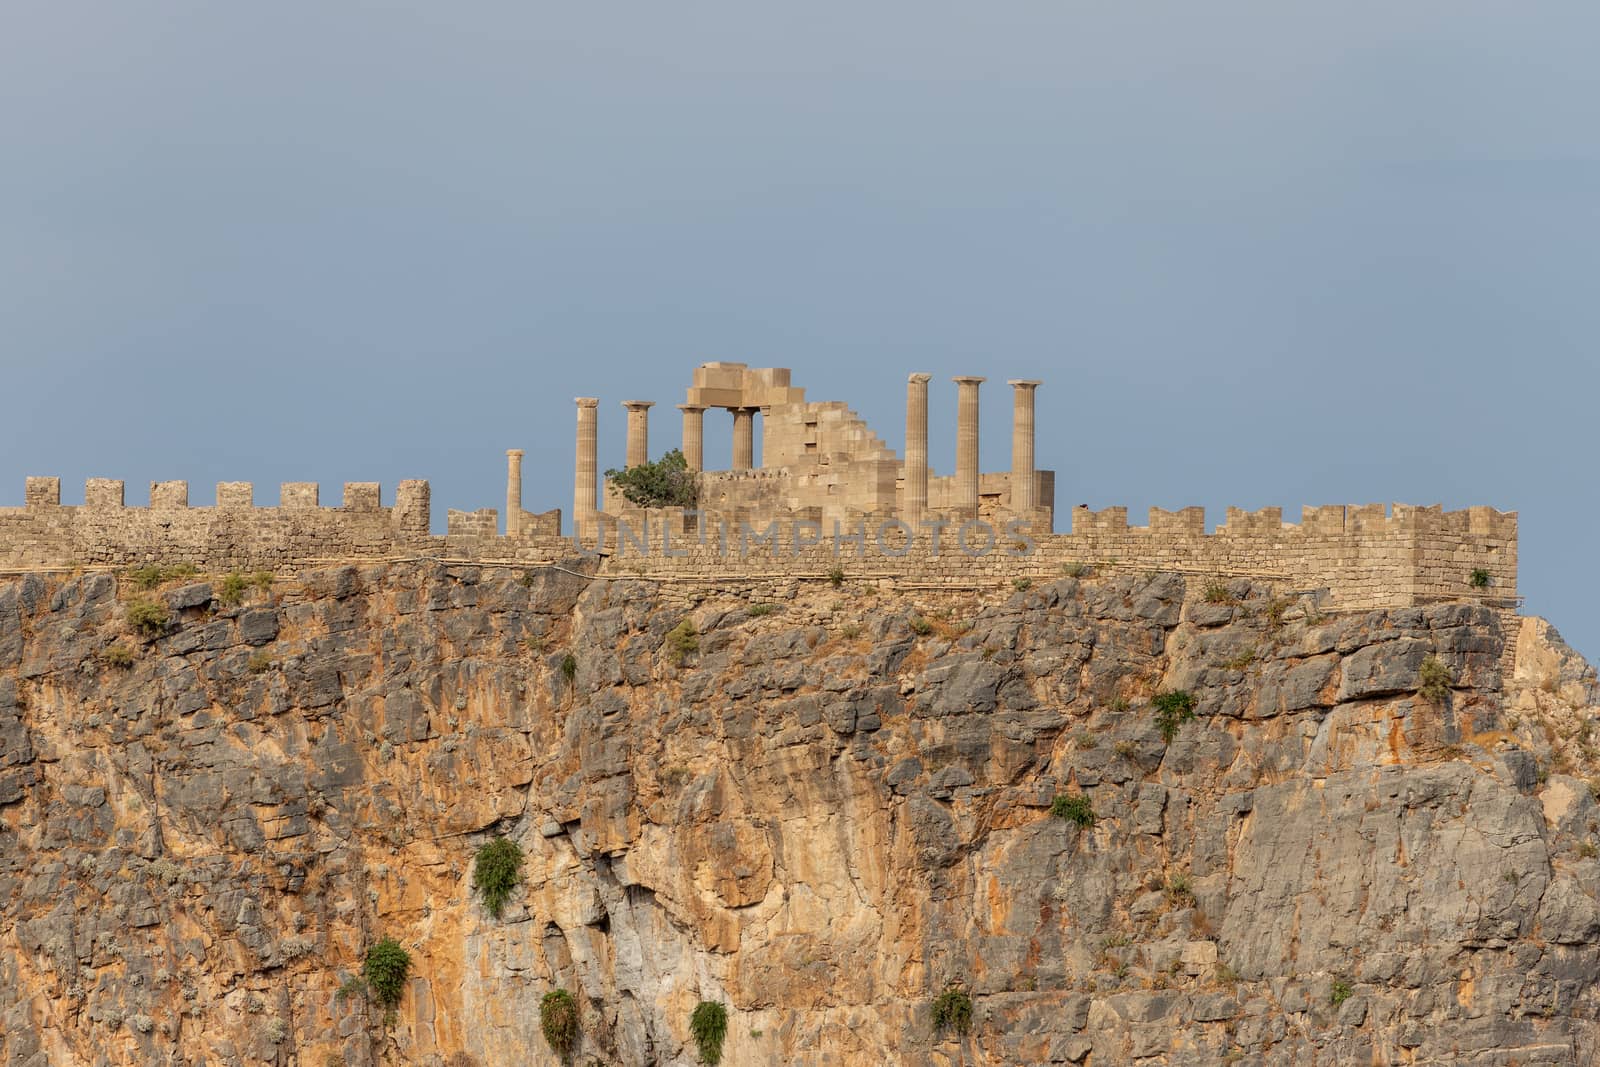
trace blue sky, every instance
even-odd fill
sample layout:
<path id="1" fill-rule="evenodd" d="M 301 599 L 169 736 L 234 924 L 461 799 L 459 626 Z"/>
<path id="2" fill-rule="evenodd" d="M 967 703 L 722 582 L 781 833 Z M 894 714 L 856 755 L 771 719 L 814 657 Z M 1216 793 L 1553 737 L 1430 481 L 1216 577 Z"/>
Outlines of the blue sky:
<path id="1" fill-rule="evenodd" d="M 791 366 L 812 399 L 847 399 L 898 449 L 907 372 L 934 372 L 932 456 L 939 471 L 953 466 L 954 374 L 985 373 L 985 468 L 1007 465 L 1008 377 L 1039 377 L 1039 465 L 1056 468 L 1059 504 L 1222 507 L 1397 501 L 1520 510 L 1522 593 L 1581 649 L 1600 654 L 1600 580 L 1589 549 L 1600 508 L 1589 486 L 1600 276 L 1600 7 L 1576 3 L 877 3 L 602 5 L 527 3 L 23 3 L 0 11 L 0 368 L 8 397 L 0 457 L 0 504 L 20 505 L 25 474 L 60 474 L 70 503 L 87 475 L 126 478 L 135 504 L 150 480 L 187 477 L 200 504 L 218 480 L 255 480 L 258 504 L 275 501 L 277 482 L 368 480 L 431 479 L 436 513 L 501 503 L 505 447 L 527 448 L 526 504 L 571 507 L 573 396 L 600 395 L 602 466 L 621 464 L 624 398 L 656 398 L 655 452 L 674 443 L 690 367 L 709 358 Z M 726 417 L 708 417 L 708 462 L 727 462 Z"/>

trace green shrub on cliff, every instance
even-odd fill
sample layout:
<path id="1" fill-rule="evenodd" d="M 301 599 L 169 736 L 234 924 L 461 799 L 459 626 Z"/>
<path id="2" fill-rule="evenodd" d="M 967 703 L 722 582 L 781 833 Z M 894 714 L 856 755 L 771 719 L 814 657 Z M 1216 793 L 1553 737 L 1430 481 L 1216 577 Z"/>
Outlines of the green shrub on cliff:
<path id="1" fill-rule="evenodd" d="M 960 986 L 952 984 L 935 998 L 932 1005 L 932 1020 L 936 1034 L 948 1030 L 953 1030 L 958 1034 L 965 1035 L 970 1031 L 973 1013 L 973 1005 L 970 997 Z"/>
<path id="2" fill-rule="evenodd" d="M 155 637 L 164 632 L 170 621 L 170 612 L 164 602 L 147 598 L 139 598 L 130 602 L 126 610 L 127 621 L 137 631 L 147 637 Z"/>
<path id="3" fill-rule="evenodd" d="M 392 1009 L 399 1004 L 410 969 L 411 959 L 405 949 L 393 938 L 384 938 L 368 949 L 362 969 L 362 976 L 374 1000 L 383 1008 Z"/>
<path id="4" fill-rule="evenodd" d="M 606 471 L 606 479 L 617 488 L 629 502 L 641 507 L 694 507 L 698 497 L 698 483 L 695 474 L 689 471 L 681 451 L 675 449 L 666 453 L 661 459 L 620 470 L 612 469 Z"/>
<path id="5" fill-rule="evenodd" d="M 580 1021 L 578 1005 L 572 995 L 566 989 L 556 989 L 544 995 L 540 1008 L 541 1031 L 552 1051 L 564 1059 L 575 1049 L 580 1032 Z"/>
<path id="6" fill-rule="evenodd" d="M 1430 655 L 1421 663 L 1419 671 L 1419 695 L 1433 703 L 1443 702 L 1453 681 L 1449 668 L 1436 656 Z"/>
<path id="7" fill-rule="evenodd" d="M 1081 828 L 1088 828 L 1094 825 L 1096 818 L 1089 798 L 1082 793 L 1057 795 L 1054 799 L 1050 809 L 1053 816 L 1074 823 Z"/>
<path id="8" fill-rule="evenodd" d="M 727 1032 L 727 1008 L 720 1002 L 702 1001 L 697 1005 L 691 1017 L 690 1028 L 702 1061 L 713 1067 L 721 1062 L 722 1048 Z"/>
<path id="9" fill-rule="evenodd" d="M 691 620 L 685 619 L 665 635 L 664 644 L 669 656 L 675 664 L 681 665 L 688 656 L 699 651 L 698 633 Z"/>
<path id="10" fill-rule="evenodd" d="M 483 896 L 485 907 L 494 918 L 498 919 L 520 877 L 523 855 L 519 846 L 509 838 L 497 837 L 480 848 L 476 854 L 472 879 L 473 885 Z"/>
<path id="11" fill-rule="evenodd" d="M 1151 703 L 1156 712 L 1158 727 L 1165 742 L 1169 744 L 1174 740 L 1182 724 L 1193 719 L 1196 700 L 1194 696 L 1186 691 L 1179 690 L 1161 693 L 1154 697 Z"/>

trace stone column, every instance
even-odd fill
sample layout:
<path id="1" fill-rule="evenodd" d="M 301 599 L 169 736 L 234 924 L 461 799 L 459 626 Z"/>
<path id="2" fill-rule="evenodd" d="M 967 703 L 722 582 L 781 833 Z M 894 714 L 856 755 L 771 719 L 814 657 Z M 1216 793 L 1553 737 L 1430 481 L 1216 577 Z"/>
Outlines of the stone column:
<path id="1" fill-rule="evenodd" d="M 731 470 L 750 470 L 753 465 L 753 416 L 757 409 L 752 407 L 737 407 L 731 409 L 734 417 L 734 429 Z"/>
<path id="2" fill-rule="evenodd" d="M 691 404 L 680 404 L 676 406 L 683 414 L 682 451 L 689 471 L 698 472 L 703 469 L 703 431 L 705 407 Z"/>
<path id="3" fill-rule="evenodd" d="M 903 519 L 914 527 L 920 522 L 927 510 L 928 498 L 928 443 L 927 428 L 928 406 L 928 384 L 932 375 L 925 373 L 915 373 L 908 376 L 904 457 L 904 470 Z"/>
<path id="4" fill-rule="evenodd" d="M 627 411 L 626 466 L 630 468 L 642 465 L 649 461 L 648 436 L 648 410 L 654 403 L 649 401 L 635 400 L 622 402 Z"/>
<path id="5" fill-rule="evenodd" d="M 962 517 L 975 518 L 978 513 L 979 468 L 979 386 L 986 378 L 974 376 L 959 376 L 952 379 L 958 384 L 957 436 L 957 458 L 955 478 L 955 508 Z"/>
<path id="6" fill-rule="evenodd" d="M 573 519 L 575 533 L 579 524 L 590 524 L 597 513 L 597 415 L 598 399 L 590 397 L 576 398 L 577 412 L 576 461 Z"/>
<path id="7" fill-rule="evenodd" d="M 510 448 L 507 452 L 508 462 L 505 525 L 506 536 L 516 537 L 520 530 L 520 520 L 522 513 L 522 480 L 521 469 L 524 450 Z"/>
<path id="8" fill-rule="evenodd" d="M 1035 465 L 1035 392 L 1040 380 L 1007 380 L 1014 390 L 1014 400 L 1010 497 L 1011 510 L 1020 515 L 1031 515 L 1037 508 Z"/>

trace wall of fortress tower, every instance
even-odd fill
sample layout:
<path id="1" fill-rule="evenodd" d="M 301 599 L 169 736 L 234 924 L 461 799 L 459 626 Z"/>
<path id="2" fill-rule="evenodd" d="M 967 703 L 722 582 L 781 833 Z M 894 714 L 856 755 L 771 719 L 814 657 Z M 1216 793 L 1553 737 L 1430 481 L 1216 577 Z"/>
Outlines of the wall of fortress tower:
<path id="1" fill-rule="evenodd" d="M 733 409 L 735 470 L 701 473 L 701 516 L 674 509 L 637 509 L 598 487 L 593 453 L 597 412 L 593 400 L 580 400 L 574 505 L 589 547 L 600 529 L 607 534 L 603 554 L 582 564 L 600 574 L 654 577 L 689 589 L 719 583 L 753 585 L 827 579 L 831 571 L 916 588 L 958 588 L 1051 580 L 1089 566 L 1100 572 L 1170 570 L 1211 578 L 1246 577 L 1276 581 L 1285 592 L 1317 593 L 1328 610 L 1372 609 L 1454 598 L 1477 598 L 1508 609 L 1517 599 L 1517 515 L 1482 506 L 1454 512 L 1401 505 L 1305 508 L 1298 523 L 1284 523 L 1280 510 L 1228 511 L 1225 522 L 1207 534 L 1203 509 L 1151 510 L 1147 526 L 1129 526 L 1126 508 L 1072 509 L 1068 532 L 1053 533 L 1054 473 L 1033 469 L 1033 382 L 1015 382 L 1012 471 L 980 474 L 976 460 L 976 379 L 958 379 L 958 472 L 938 477 L 926 467 L 927 374 L 908 381 L 906 459 L 900 459 L 844 403 L 808 403 L 783 368 L 752 370 L 736 363 L 699 367 L 683 410 L 684 452 L 694 470 L 702 467 L 704 414 L 709 406 Z M 284 573 L 332 562 L 420 558 L 528 565 L 574 561 L 579 549 L 563 532 L 561 510 L 534 514 L 521 509 L 521 450 L 509 451 L 504 534 L 498 509 L 448 512 L 446 534 L 432 534 L 429 483 L 402 481 L 386 507 L 376 483 L 346 483 L 340 504 L 323 507 L 316 483 L 284 483 L 276 506 L 256 507 L 250 483 L 220 483 L 214 506 L 190 507 L 186 482 L 152 483 L 148 507 L 126 507 L 121 481 L 88 480 L 82 505 L 62 505 L 58 478 L 28 478 L 23 507 L 0 508 L 0 571 L 188 563 L 208 572 L 267 570 Z M 1005 533 L 981 555 L 963 551 L 957 533 L 974 516 L 1000 530 L 1015 518 L 1031 544 L 1025 553 Z M 648 457 L 648 402 L 626 402 L 630 458 Z M 762 413 L 761 465 L 737 437 L 752 433 L 755 413 Z M 885 521 L 923 531 L 907 549 L 894 532 L 877 542 Z M 940 552 L 933 551 L 928 523 L 946 522 Z M 772 537 L 742 545 L 746 528 Z M 1476 571 L 1488 576 L 1488 587 L 1473 586 Z"/>

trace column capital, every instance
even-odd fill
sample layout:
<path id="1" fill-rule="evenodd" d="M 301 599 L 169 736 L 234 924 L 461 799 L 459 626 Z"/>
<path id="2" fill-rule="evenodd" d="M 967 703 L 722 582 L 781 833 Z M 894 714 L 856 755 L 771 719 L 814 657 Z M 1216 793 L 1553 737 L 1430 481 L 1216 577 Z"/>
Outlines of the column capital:
<path id="1" fill-rule="evenodd" d="M 623 406 L 630 411 L 637 411 L 646 410 L 654 405 L 655 402 L 643 400 L 629 400 L 620 402 Z"/>
<path id="2" fill-rule="evenodd" d="M 578 397 L 574 399 L 576 404 L 579 408 L 597 408 L 599 402 L 598 398 L 592 397 Z"/>
<path id="3" fill-rule="evenodd" d="M 1026 388 L 1027 389 L 1035 388 L 1042 384 L 1042 380 L 1014 379 L 1008 379 L 1007 384 L 1020 389 Z"/>
<path id="4" fill-rule="evenodd" d="M 522 449 L 508 449 L 506 452 L 507 456 L 511 458 L 521 458 L 525 455 L 525 451 Z"/>
<path id="5" fill-rule="evenodd" d="M 688 403 L 674 405 L 679 410 L 685 412 L 703 412 L 707 410 L 707 406 L 703 405 Z"/>
<path id="6" fill-rule="evenodd" d="M 908 376 L 908 382 L 922 384 L 927 384 L 931 379 L 932 375 L 929 373 L 917 372 L 919 373 L 913 373 Z"/>
<path id="7" fill-rule="evenodd" d="M 980 384 L 986 381 L 986 377 L 978 376 L 955 376 L 951 380 L 960 385 L 975 385 Z"/>

